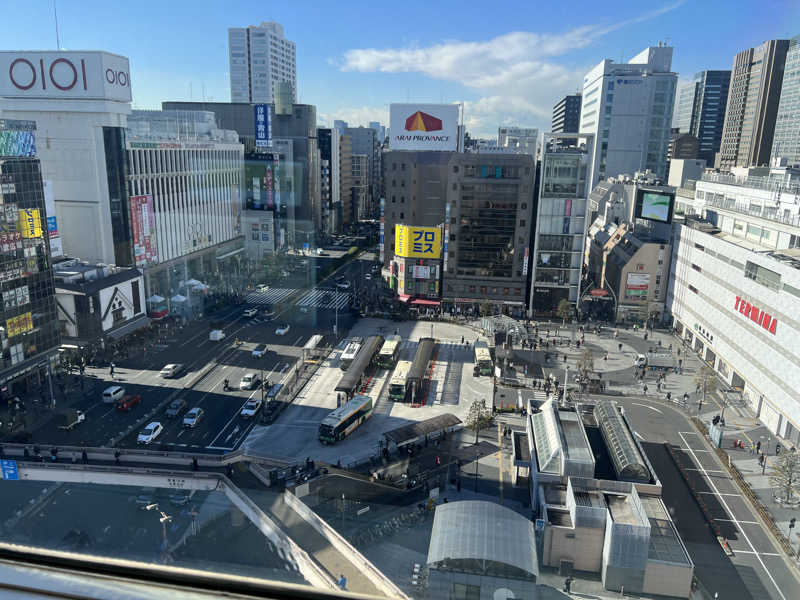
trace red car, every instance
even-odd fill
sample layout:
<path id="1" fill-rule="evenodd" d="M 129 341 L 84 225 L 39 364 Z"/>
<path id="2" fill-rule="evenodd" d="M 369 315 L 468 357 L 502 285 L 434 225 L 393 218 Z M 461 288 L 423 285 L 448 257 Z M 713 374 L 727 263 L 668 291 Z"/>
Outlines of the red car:
<path id="1" fill-rule="evenodd" d="M 116 411 L 130 411 L 134 407 L 140 403 L 141 399 L 139 395 L 126 395 L 117 402 L 116 407 Z"/>

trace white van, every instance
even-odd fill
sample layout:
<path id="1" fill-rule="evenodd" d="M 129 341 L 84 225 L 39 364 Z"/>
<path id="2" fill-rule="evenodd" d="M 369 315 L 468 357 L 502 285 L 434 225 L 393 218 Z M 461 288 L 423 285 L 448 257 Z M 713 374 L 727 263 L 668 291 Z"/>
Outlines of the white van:
<path id="1" fill-rule="evenodd" d="M 125 395 L 125 389 L 120 386 L 111 386 L 104 390 L 102 397 L 104 403 L 111 403 L 115 404 L 119 400 Z"/>

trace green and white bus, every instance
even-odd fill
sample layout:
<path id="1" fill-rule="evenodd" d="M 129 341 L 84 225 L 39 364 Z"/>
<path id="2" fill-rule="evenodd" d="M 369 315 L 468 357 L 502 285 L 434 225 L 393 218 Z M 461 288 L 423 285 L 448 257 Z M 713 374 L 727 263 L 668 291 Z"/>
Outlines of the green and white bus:
<path id="1" fill-rule="evenodd" d="M 394 401 L 398 401 L 402 402 L 406 400 L 407 394 L 407 378 L 412 366 L 412 361 L 403 360 L 398 362 L 390 380 L 388 394 L 390 399 Z"/>
<path id="2" fill-rule="evenodd" d="M 348 436 L 371 416 L 374 408 L 372 397 L 364 395 L 356 395 L 347 403 L 331 412 L 321 423 L 318 430 L 318 437 L 323 444 L 332 444 L 343 439 Z"/>
<path id="3" fill-rule="evenodd" d="M 340 367 L 342 371 L 347 371 L 361 348 L 361 339 L 354 339 L 348 343 L 343 352 L 340 359 Z"/>
<path id="4" fill-rule="evenodd" d="M 399 335 L 391 335 L 386 338 L 377 358 L 377 363 L 380 367 L 388 369 L 393 368 L 397 362 L 400 350 L 402 339 Z"/>
<path id="5" fill-rule="evenodd" d="M 491 357 L 488 346 L 485 341 L 475 341 L 474 348 L 475 374 L 486 375 L 492 376 L 494 366 Z"/>

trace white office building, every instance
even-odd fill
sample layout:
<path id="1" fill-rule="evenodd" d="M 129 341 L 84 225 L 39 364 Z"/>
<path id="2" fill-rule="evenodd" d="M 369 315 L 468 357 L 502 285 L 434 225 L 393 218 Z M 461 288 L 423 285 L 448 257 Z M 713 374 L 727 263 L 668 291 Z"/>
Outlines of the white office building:
<path id="1" fill-rule="evenodd" d="M 667 298 L 667 310 L 671 312 L 677 332 L 732 387 L 741 391 L 743 399 L 772 431 L 796 444 L 800 443 L 800 404 L 796 393 L 800 381 L 800 299 L 800 173 L 784 169 L 763 176 L 736 177 L 732 175 L 705 174 L 696 182 L 693 199 L 681 193 L 675 210 L 687 214 L 685 223 L 676 222 L 673 240 L 672 276 Z"/>
<path id="2" fill-rule="evenodd" d="M 263 22 L 259 25 L 242 28 L 228 28 L 231 102 L 256 103 L 274 103 L 274 87 L 277 82 L 289 82 L 292 86 L 292 102 L 296 102 L 297 94 L 296 59 L 296 48 L 295 43 L 285 38 L 283 26 L 275 22 Z"/>
<path id="3" fill-rule="evenodd" d="M 666 177 L 667 157 L 677 78 L 677 74 L 671 71 L 673 48 L 660 45 L 646 48 L 627 63 L 617 63 L 610 59 L 604 60 L 586 74 L 584 80 L 579 133 L 594 134 L 593 185 L 603 178 L 649 170 L 662 178 Z"/>
<path id="4" fill-rule="evenodd" d="M 539 131 L 535 128 L 509 127 L 499 127 L 497 145 L 504 153 L 520 153 L 529 154 L 536 157 L 539 137 Z"/>

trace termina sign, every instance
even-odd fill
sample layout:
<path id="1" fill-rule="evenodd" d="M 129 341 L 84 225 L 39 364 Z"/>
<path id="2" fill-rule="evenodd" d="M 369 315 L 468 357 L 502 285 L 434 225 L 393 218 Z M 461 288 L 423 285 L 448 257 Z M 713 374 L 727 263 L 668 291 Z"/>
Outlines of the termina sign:
<path id="1" fill-rule="evenodd" d="M 777 324 L 777 319 L 748 302 L 739 296 L 736 296 L 735 309 L 755 323 L 775 336 Z"/>

